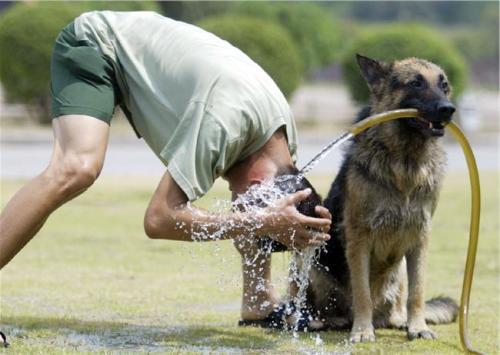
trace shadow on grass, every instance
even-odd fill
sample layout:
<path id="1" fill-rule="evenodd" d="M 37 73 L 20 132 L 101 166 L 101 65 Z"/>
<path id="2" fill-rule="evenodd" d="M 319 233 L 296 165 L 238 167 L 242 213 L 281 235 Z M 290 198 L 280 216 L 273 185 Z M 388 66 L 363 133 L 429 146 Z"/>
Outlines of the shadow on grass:
<path id="1" fill-rule="evenodd" d="M 228 350 L 251 350 L 264 349 L 269 350 L 278 345 L 282 333 L 246 328 L 228 328 L 213 326 L 179 326 L 141 325 L 122 322 L 108 321 L 86 321 L 70 318 L 5 317 L 1 317 L 0 322 L 0 327 L 8 336 L 13 348 L 18 344 L 25 341 L 32 343 L 44 344 L 59 348 L 69 347 L 74 349 L 92 351 L 107 350 L 114 351 L 121 350 L 166 351 L 176 349 L 182 349 L 190 351 L 223 349 Z"/>
<path id="2" fill-rule="evenodd" d="M 291 346 L 306 350 L 322 349 L 326 351 L 345 353 L 411 353 L 415 352 L 436 353 L 456 353 L 460 351 L 459 345 L 450 339 L 442 339 L 432 342 L 425 340 L 407 341 L 405 331 L 390 329 L 377 329 L 377 342 L 373 344 L 364 344 L 352 345 L 347 342 L 348 331 L 330 331 L 320 333 L 324 348 L 317 348 L 313 334 L 300 334 L 300 343 L 293 342 L 290 333 L 251 328 L 246 328 L 203 325 L 193 326 L 144 325 L 115 321 L 87 321 L 69 318 L 13 317 L 1 317 L 0 322 L 0 329 L 6 333 L 12 345 L 12 350 L 40 346 L 54 350 L 69 349 L 78 351 L 131 352 L 183 352 L 196 353 L 200 352 L 259 353 L 280 353 Z"/>

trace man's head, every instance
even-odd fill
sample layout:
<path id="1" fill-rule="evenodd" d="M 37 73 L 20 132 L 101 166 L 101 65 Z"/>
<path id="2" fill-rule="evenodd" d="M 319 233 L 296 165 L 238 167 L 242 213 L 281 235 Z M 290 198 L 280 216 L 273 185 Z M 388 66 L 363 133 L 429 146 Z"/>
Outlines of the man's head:
<path id="1" fill-rule="evenodd" d="M 309 181 L 304 176 L 299 173 L 298 169 L 294 167 L 295 168 L 280 171 L 279 175 L 274 180 L 274 185 L 286 195 L 292 194 L 298 191 L 304 190 L 308 188 L 311 189 L 311 194 L 306 199 L 302 201 L 296 206 L 298 211 L 303 214 L 312 217 L 319 217 L 315 211 L 315 207 L 322 204 L 322 200 L 320 195 L 316 191 Z"/>
<path id="2" fill-rule="evenodd" d="M 299 173 L 298 169 L 294 168 L 290 170 L 281 171 L 279 175 L 274 180 L 274 186 L 285 195 L 289 195 L 308 188 L 312 191 L 308 197 L 297 204 L 296 207 L 300 213 L 310 217 L 320 217 L 317 213 L 315 207 L 322 204 L 322 199 L 308 180 L 304 176 Z M 268 237 L 264 237 L 260 239 L 260 249 L 266 252 L 279 252 L 289 250 L 286 246 Z"/>
<path id="3" fill-rule="evenodd" d="M 225 174 L 223 178 L 229 182 L 229 187 L 233 194 L 241 194 L 248 190 L 250 186 L 272 179 L 278 175 L 280 171 L 284 171 L 288 169 L 293 169 L 294 165 L 289 151 L 287 138 L 284 130 L 280 129 L 274 133 L 268 141 L 256 152 L 234 164 Z"/>
<path id="4" fill-rule="evenodd" d="M 264 183 L 272 180 L 277 188 L 284 194 L 291 194 L 298 191 L 310 188 L 312 192 L 307 199 L 299 203 L 297 207 L 300 213 L 313 217 L 317 217 L 314 209 L 316 205 L 321 205 L 321 198 L 307 179 L 299 174 L 298 170 L 294 165 L 289 150 L 286 134 L 284 129 L 277 130 L 264 146 L 255 153 L 244 159 L 236 164 L 225 174 L 224 179 L 228 181 L 234 196 L 245 193 L 251 186 Z"/>
<path id="5" fill-rule="evenodd" d="M 228 181 L 235 200 L 233 207 L 243 211 L 251 211 L 267 207 L 271 203 L 276 200 L 309 188 L 311 193 L 297 203 L 296 208 L 299 213 L 311 217 L 325 219 L 325 212 L 318 214 L 316 207 L 321 205 L 322 200 L 308 180 L 302 175 L 294 165 L 289 151 L 285 133 L 279 129 L 261 149 L 234 166 L 223 177 Z M 259 239 L 260 244 L 259 249 L 267 252 L 288 250 L 286 246 L 268 237 L 263 237 Z M 244 246 L 239 252 L 245 251 Z"/>

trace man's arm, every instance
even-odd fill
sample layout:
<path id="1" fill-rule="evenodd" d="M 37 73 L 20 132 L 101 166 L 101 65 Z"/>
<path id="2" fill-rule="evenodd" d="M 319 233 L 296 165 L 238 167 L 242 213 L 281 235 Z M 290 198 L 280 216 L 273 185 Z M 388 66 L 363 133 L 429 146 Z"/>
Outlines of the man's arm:
<path id="1" fill-rule="evenodd" d="M 217 235 L 217 239 L 227 239 L 249 234 L 250 229 L 257 235 L 270 235 L 275 239 L 290 247 L 303 248 L 307 246 L 317 246 L 329 239 L 328 231 L 330 227 L 331 217 L 327 209 L 320 206 L 316 206 L 316 211 L 322 218 L 315 218 L 300 214 L 295 207 L 297 203 L 303 200 L 309 195 L 310 191 L 306 190 L 300 191 L 280 200 L 276 206 L 264 208 L 261 214 L 242 212 L 228 212 L 224 214 L 215 214 L 195 207 L 189 204 L 187 197 L 168 172 L 166 172 L 156 190 L 147 209 L 144 223 L 146 234 L 151 238 L 189 241 L 193 241 L 193 235 L 204 235 L 208 236 Z M 321 232 L 311 233 L 311 229 Z M 223 235 L 219 235 L 221 230 L 225 231 Z"/>

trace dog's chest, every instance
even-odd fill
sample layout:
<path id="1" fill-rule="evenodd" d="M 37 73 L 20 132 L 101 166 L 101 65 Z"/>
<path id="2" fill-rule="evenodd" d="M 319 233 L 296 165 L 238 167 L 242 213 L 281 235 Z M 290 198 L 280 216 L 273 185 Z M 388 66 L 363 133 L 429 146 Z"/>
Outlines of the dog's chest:
<path id="1" fill-rule="evenodd" d="M 392 180 L 392 185 L 399 195 L 405 200 L 424 200 L 433 195 L 439 184 L 441 177 L 441 161 L 420 161 L 407 156 L 389 159 L 385 168 L 388 178 Z"/>
<path id="2" fill-rule="evenodd" d="M 439 191 L 442 174 L 441 159 L 430 159 L 422 161 L 413 161 L 406 156 L 401 156 L 386 160 L 386 165 L 377 167 L 387 178 L 385 186 L 381 186 L 377 189 L 373 189 L 366 198 L 370 201 L 365 211 L 366 223 L 370 231 L 375 259 L 390 263 L 400 260 L 407 251 L 419 244 L 420 238 L 424 238 L 430 233 L 431 220 Z"/>
<path id="3" fill-rule="evenodd" d="M 426 222 L 431 219 L 435 199 L 438 192 L 428 186 L 424 186 L 412 192 L 405 192 L 393 191 L 387 193 L 377 201 L 371 204 L 366 214 L 367 218 L 366 222 L 373 233 L 385 235 L 388 234 L 402 234 L 419 232 Z"/>
<path id="4" fill-rule="evenodd" d="M 392 202 L 388 202 L 392 199 L 386 199 L 386 203 L 378 205 L 376 209 L 370 214 L 369 226 L 370 226 L 373 249 L 373 252 L 378 259 L 382 260 L 391 259 L 395 261 L 400 259 L 409 249 L 418 244 L 420 239 L 428 235 L 430 228 L 432 213 L 432 200 L 427 196 L 419 196 L 412 199 L 400 198 L 394 197 Z"/>
<path id="5" fill-rule="evenodd" d="M 406 149 L 399 151 L 392 151 L 384 150 L 376 152 L 370 155 L 366 155 L 358 165 L 364 165 L 369 173 L 364 175 L 362 179 L 357 180 L 362 183 L 368 185 L 365 198 L 370 201 L 370 207 L 374 214 L 371 223 L 375 226 L 390 228 L 394 226 L 399 226 L 405 229 L 411 228 L 432 215 L 433 204 L 437 198 L 444 170 L 445 156 L 440 146 L 432 145 L 417 152 Z"/>

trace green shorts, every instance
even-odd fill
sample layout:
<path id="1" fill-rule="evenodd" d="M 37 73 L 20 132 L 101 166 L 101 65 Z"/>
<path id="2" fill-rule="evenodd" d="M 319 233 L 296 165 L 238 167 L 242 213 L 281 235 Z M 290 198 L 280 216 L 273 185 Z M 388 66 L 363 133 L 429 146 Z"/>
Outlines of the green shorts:
<path id="1" fill-rule="evenodd" d="M 64 115 L 78 114 L 91 116 L 104 121 L 109 124 L 112 118 L 115 106 L 119 103 L 119 91 L 116 82 L 115 72 L 112 61 L 101 53 L 87 42 L 76 38 L 73 21 L 62 30 L 56 40 L 52 56 L 51 65 L 52 118 Z"/>

